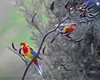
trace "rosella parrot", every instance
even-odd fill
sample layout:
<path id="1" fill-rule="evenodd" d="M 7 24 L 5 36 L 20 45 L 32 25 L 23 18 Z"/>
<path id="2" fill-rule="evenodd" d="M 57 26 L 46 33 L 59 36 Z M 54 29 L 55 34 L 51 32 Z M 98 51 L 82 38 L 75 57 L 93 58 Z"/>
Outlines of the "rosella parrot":
<path id="1" fill-rule="evenodd" d="M 51 43 L 58 37 L 59 33 L 63 34 L 64 35 L 68 35 L 72 32 L 73 32 L 75 28 L 76 30 L 77 24 L 77 23 L 70 23 L 72 24 L 67 25 L 69 24 L 59 24 L 61 25 L 57 28 L 56 32 L 58 33 L 56 35 L 51 42 Z M 58 26 L 58 24 L 54 25 L 57 26 Z"/>
<path id="2" fill-rule="evenodd" d="M 21 49 L 22 49 L 24 54 L 26 55 L 24 56 L 28 56 L 27 57 L 32 59 L 36 54 L 32 47 L 26 43 L 25 42 L 21 42 L 20 45 Z M 41 67 L 40 67 L 38 62 L 37 59 L 37 57 L 33 62 L 35 66 L 40 74 L 41 75 L 42 75 L 42 71 Z M 39 59 L 43 59 L 42 58 L 38 56 Z"/>
<path id="3" fill-rule="evenodd" d="M 73 30 L 77 27 L 77 23 L 70 23 L 72 24 L 67 25 L 69 24 L 62 24 L 57 28 L 57 32 L 59 32 L 63 34 L 65 34 L 73 32 Z"/>

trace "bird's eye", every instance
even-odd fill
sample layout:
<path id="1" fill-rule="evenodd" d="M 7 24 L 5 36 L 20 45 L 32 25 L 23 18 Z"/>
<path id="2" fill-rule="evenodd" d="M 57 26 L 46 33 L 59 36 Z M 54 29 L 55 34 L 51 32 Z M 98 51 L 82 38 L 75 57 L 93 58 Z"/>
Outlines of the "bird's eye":
<path id="1" fill-rule="evenodd" d="M 23 44 L 21 42 L 20 47 L 23 48 Z"/>
<path id="2" fill-rule="evenodd" d="M 78 26 L 74 24 L 72 27 L 72 28 L 76 28 Z"/>
<path id="3" fill-rule="evenodd" d="M 75 24 L 72 26 L 77 26 Z"/>

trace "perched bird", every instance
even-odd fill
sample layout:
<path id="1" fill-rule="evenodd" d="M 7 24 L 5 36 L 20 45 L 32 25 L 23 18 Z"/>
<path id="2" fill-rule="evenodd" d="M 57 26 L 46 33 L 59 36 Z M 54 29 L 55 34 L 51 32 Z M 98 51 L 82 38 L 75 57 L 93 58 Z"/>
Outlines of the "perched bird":
<path id="1" fill-rule="evenodd" d="M 69 24 L 62 24 L 57 28 L 57 32 L 63 33 L 64 34 L 73 32 L 73 30 L 77 27 L 77 23 L 70 23 L 72 24 L 67 25 Z M 57 25 L 56 24 L 56 26 L 57 26 Z"/>
<path id="2" fill-rule="evenodd" d="M 77 27 L 77 23 L 72 23 L 70 24 L 59 24 L 61 25 L 57 28 L 56 32 L 57 32 L 56 36 L 52 39 L 51 43 L 53 43 L 54 40 L 58 37 L 59 33 L 63 34 L 64 35 L 68 35 L 72 32 L 73 32 L 76 27 Z M 58 26 L 58 24 L 54 25 L 57 26 Z"/>
<path id="3" fill-rule="evenodd" d="M 21 49 L 22 49 L 24 54 L 26 55 L 24 56 L 28 56 L 27 57 L 32 59 L 35 55 L 36 57 L 36 54 L 32 47 L 26 43 L 25 42 L 21 42 L 20 45 Z M 37 59 L 37 57 L 33 62 L 35 66 L 40 74 L 41 75 L 42 75 L 42 71 L 41 67 L 40 67 L 38 62 Z M 42 58 L 38 56 L 39 59 L 43 59 Z"/>

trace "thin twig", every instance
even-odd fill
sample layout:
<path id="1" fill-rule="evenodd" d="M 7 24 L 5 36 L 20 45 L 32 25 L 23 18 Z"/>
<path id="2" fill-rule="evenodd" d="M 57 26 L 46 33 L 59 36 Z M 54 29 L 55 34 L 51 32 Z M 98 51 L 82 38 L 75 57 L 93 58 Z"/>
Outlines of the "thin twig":
<path id="1" fill-rule="evenodd" d="M 40 30 L 40 26 L 37 24 L 36 23 L 35 21 L 34 23 L 34 19 L 37 13 L 35 13 L 32 18 L 32 20 L 30 24 L 29 20 L 26 19 L 26 20 L 28 23 L 29 24 L 33 26 L 40 32 L 42 36 L 44 35 L 41 29 Z"/>
<path id="2" fill-rule="evenodd" d="M 65 35 L 72 41 L 79 42 L 83 39 L 83 35 L 80 39 L 77 39 L 77 40 L 73 38 L 69 35 Z"/>
<path id="3" fill-rule="evenodd" d="M 66 63 L 65 62 L 63 63 L 58 60 L 54 57 L 49 54 L 45 53 L 42 53 L 45 55 L 49 57 L 51 57 L 49 58 L 59 63 L 65 70 L 70 71 L 73 69 L 67 69 L 69 68 L 65 67 Z"/>
<path id="4" fill-rule="evenodd" d="M 7 48 L 19 56 L 25 63 L 27 66 L 27 61 L 26 57 L 22 54 L 20 54 L 17 52 L 17 48 L 16 51 L 9 47 Z"/>

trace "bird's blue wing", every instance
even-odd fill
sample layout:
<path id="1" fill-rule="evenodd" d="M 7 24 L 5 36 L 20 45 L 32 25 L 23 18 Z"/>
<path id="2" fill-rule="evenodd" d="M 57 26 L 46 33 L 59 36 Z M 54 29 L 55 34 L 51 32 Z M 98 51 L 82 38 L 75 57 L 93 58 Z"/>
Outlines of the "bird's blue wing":
<path id="1" fill-rule="evenodd" d="M 30 52 L 34 57 L 36 55 L 35 51 L 32 51 L 34 50 L 30 47 L 29 46 Z"/>
<path id="2" fill-rule="evenodd" d="M 65 28 L 62 26 L 58 27 L 59 30 L 61 31 Z"/>

